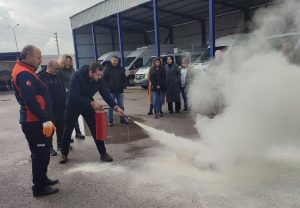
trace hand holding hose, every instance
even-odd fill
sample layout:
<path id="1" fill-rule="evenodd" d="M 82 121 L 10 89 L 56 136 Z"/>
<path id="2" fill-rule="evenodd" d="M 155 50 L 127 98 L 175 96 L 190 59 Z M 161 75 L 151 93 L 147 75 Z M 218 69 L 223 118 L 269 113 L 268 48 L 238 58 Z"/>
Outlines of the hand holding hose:
<path id="1" fill-rule="evenodd" d="M 119 106 L 115 106 L 114 109 L 117 113 L 118 115 L 122 117 L 123 115 L 124 117 L 124 112 Z"/>

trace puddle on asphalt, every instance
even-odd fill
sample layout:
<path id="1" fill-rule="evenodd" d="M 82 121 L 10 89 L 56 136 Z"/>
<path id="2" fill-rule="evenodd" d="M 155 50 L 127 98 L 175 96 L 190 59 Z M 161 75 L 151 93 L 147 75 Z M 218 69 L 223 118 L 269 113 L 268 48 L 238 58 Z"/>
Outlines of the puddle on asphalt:
<path id="1" fill-rule="evenodd" d="M 148 138 L 149 137 L 142 128 L 135 124 L 134 121 L 144 122 L 143 121 L 143 119 L 135 117 L 130 116 L 129 119 L 129 124 L 127 125 L 121 125 L 118 118 L 115 118 L 114 126 L 113 127 L 109 127 L 108 134 L 108 138 L 106 141 L 107 144 L 124 144 Z M 87 134 L 88 136 L 91 134 Z"/>

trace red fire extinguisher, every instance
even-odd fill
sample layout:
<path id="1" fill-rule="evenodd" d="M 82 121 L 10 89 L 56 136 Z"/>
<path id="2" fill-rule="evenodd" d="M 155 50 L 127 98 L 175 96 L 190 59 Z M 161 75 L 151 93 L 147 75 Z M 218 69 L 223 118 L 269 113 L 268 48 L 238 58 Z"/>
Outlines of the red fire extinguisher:
<path id="1" fill-rule="evenodd" d="M 107 112 L 105 111 L 96 111 L 95 115 L 96 123 L 96 140 L 101 140 L 103 141 L 107 139 L 108 129 Z"/>

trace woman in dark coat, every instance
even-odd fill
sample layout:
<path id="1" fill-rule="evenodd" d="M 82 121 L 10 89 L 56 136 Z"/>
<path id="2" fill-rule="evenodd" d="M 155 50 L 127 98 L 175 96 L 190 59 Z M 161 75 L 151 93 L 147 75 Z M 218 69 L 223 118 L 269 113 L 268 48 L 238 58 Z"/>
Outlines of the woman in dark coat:
<path id="1" fill-rule="evenodd" d="M 155 116 L 155 118 L 163 117 L 162 108 L 163 101 L 164 97 L 165 87 L 166 78 L 166 74 L 165 70 L 162 66 L 162 64 L 160 58 L 156 58 L 154 61 L 152 66 L 149 72 L 149 78 L 151 85 L 151 90 L 153 94 L 153 101 Z"/>
<path id="2" fill-rule="evenodd" d="M 181 107 L 180 106 L 180 99 L 181 83 L 180 85 L 181 79 L 181 75 L 180 70 L 176 63 L 175 64 L 172 56 L 168 56 L 167 59 L 167 64 L 165 65 L 166 75 L 166 99 L 168 103 L 168 109 L 170 113 L 173 113 L 173 102 L 175 102 L 175 112 L 178 113 L 179 113 Z"/>

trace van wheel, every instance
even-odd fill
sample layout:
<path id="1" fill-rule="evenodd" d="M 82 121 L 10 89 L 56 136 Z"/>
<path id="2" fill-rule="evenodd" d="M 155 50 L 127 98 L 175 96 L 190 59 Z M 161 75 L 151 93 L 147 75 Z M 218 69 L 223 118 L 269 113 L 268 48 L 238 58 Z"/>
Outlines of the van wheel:
<path id="1" fill-rule="evenodd" d="M 132 76 L 128 76 L 130 77 L 127 77 L 127 86 L 134 86 L 134 78 L 136 77 Z"/>

